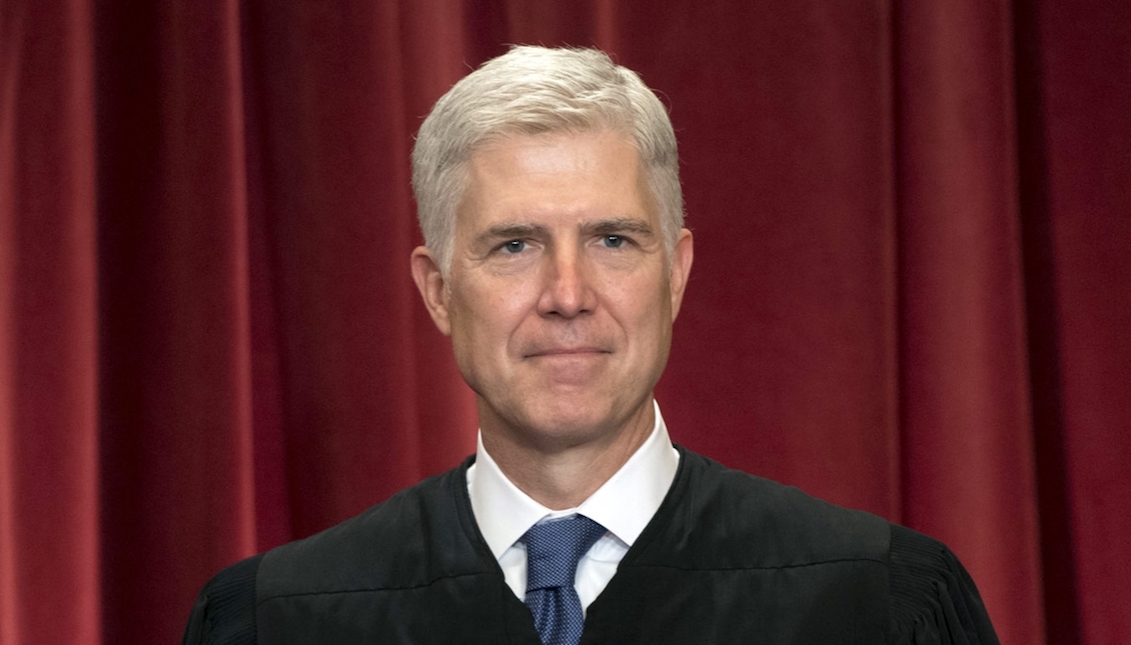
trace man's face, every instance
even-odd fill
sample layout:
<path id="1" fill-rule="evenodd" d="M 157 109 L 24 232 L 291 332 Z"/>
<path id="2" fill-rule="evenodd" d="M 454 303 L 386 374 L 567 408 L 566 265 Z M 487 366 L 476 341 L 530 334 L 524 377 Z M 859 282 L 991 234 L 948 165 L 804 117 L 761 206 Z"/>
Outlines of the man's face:
<path id="1" fill-rule="evenodd" d="M 451 270 L 446 283 L 426 252 L 419 248 L 413 259 L 414 274 L 438 327 L 451 337 L 459 370 L 477 395 L 482 432 L 543 450 L 561 449 L 591 441 L 611 440 L 626 427 L 652 423 L 651 393 L 668 357 L 672 323 L 678 310 L 692 257 L 691 233 L 684 228 L 669 262 L 656 209 L 636 149 L 623 135 L 602 132 L 508 137 L 477 150 L 468 163 L 469 186 L 458 212 Z"/>

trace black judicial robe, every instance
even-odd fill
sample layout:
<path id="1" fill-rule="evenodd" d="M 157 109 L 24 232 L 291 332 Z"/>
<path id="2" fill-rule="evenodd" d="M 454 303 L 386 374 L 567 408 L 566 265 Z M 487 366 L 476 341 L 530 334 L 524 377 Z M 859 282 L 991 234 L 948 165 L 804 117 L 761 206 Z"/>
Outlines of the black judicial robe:
<path id="1" fill-rule="evenodd" d="M 974 583 L 951 552 L 936 540 L 863 512 L 847 510 L 808 496 L 797 489 L 729 469 L 681 448 L 680 467 L 662 506 L 623 559 L 608 586 L 589 607 L 581 644 L 761 644 L 998 643 Z M 200 593 L 184 636 L 184 645 L 359 645 L 363 644 L 464 645 L 540 645 L 529 610 L 513 595 L 474 520 L 464 477 L 470 458 L 462 466 L 405 490 L 356 517 L 323 532 L 233 565 L 216 576 Z"/>

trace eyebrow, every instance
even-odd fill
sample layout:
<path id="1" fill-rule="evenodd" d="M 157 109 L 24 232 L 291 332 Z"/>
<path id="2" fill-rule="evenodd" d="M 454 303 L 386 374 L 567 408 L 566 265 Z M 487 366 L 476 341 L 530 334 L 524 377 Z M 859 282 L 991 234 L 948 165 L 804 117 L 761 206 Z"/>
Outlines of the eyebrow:
<path id="1" fill-rule="evenodd" d="M 476 243 L 484 243 L 496 240 L 505 239 L 512 239 L 527 238 L 539 236 L 544 236 L 548 233 L 548 229 L 544 226 L 533 224 L 511 223 L 502 223 L 491 226 L 477 235 L 475 239 Z"/>
<path id="2" fill-rule="evenodd" d="M 583 226 L 583 230 L 598 235 L 611 235 L 621 233 L 634 233 L 638 235 L 647 236 L 653 235 L 653 229 L 646 221 L 635 218 L 615 218 L 611 219 L 601 220 L 591 223 L 587 223 Z"/>
<path id="3" fill-rule="evenodd" d="M 499 240 L 544 237 L 548 237 L 549 229 L 543 225 L 511 222 L 505 222 L 490 226 L 475 237 L 475 244 L 484 244 Z M 611 235 L 627 233 L 631 233 L 643 236 L 652 236 L 654 232 L 652 227 L 642 219 L 625 217 L 606 219 L 582 223 L 581 230 L 589 235 Z"/>

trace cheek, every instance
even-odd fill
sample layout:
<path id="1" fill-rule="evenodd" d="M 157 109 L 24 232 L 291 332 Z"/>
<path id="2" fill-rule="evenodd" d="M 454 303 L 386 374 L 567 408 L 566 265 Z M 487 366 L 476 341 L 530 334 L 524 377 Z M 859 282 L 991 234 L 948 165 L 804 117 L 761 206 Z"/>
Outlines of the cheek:
<path id="1" fill-rule="evenodd" d="M 614 283 L 606 291 L 606 301 L 609 307 L 622 322 L 627 327 L 646 333 L 650 330 L 670 324 L 670 314 L 671 308 L 670 291 L 666 284 L 658 284 L 654 278 L 644 280 L 626 280 Z"/>
<path id="2" fill-rule="evenodd" d="M 458 336 L 476 346 L 463 348 L 467 351 L 485 352 L 489 351 L 504 340 L 518 324 L 522 317 L 523 308 L 515 293 L 500 289 L 473 291 L 465 288 L 463 297 L 452 299 L 452 308 L 453 336 Z"/>

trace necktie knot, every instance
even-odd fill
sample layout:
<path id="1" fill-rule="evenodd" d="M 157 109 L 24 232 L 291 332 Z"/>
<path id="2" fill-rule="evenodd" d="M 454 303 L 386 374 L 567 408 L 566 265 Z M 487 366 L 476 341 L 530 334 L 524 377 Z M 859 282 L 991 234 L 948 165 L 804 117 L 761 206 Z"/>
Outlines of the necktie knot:
<path id="1" fill-rule="evenodd" d="M 605 527 L 586 517 L 578 515 L 535 525 L 522 537 L 527 549 L 528 567 L 528 577 L 527 590 L 573 586 L 579 560 L 606 531 Z"/>

